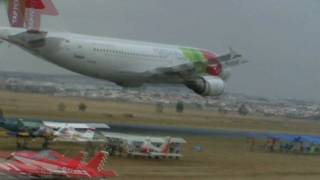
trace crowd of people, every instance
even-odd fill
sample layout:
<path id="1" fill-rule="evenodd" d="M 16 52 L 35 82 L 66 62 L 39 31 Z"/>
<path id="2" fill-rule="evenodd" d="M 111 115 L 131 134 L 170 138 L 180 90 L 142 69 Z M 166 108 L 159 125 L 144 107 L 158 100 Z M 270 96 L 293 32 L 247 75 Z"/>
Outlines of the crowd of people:
<path id="1" fill-rule="evenodd" d="M 247 138 L 248 148 L 251 151 L 259 150 L 263 150 L 267 152 L 275 152 L 290 153 L 311 154 L 315 154 L 319 153 L 320 155 L 320 137 L 310 136 L 305 136 L 283 135 L 275 135 L 273 136 L 266 137 L 263 141 L 263 139 L 259 139 L 259 141 L 256 137 L 252 136 L 251 136 Z M 257 142 L 262 142 L 262 144 L 258 144 Z"/>

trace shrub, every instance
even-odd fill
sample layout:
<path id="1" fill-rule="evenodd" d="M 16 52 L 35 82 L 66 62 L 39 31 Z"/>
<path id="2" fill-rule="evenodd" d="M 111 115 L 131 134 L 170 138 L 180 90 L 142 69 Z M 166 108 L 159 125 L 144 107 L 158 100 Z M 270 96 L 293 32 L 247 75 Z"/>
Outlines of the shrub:
<path id="1" fill-rule="evenodd" d="M 244 104 L 243 104 L 239 107 L 238 112 L 239 114 L 243 116 L 245 116 L 249 114 L 249 108 Z"/>
<path id="2" fill-rule="evenodd" d="M 82 103 L 81 102 L 78 106 L 79 111 L 84 112 L 88 109 L 87 108 L 86 104 Z"/>
<path id="3" fill-rule="evenodd" d="M 58 105 L 58 111 L 63 112 L 65 112 L 66 109 L 66 105 L 62 102 L 61 101 Z"/>
<path id="4" fill-rule="evenodd" d="M 182 101 L 178 101 L 180 102 L 177 102 L 176 107 L 176 112 L 179 113 L 183 113 L 184 109 L 184 103 Z"/>
<path id="5" fill-rule="evenodd" d="M 156 105 L 156 112 L 159 113 L 163 113 L 164 111 L 164 104 L 160 102 L 159 101 Z"/>

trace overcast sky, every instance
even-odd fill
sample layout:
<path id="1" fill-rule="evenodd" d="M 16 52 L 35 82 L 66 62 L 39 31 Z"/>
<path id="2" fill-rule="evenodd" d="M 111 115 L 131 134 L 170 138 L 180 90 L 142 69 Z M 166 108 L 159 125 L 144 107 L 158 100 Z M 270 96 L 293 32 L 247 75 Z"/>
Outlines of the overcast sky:
<path id="1" fill-rule="evenodd" d="M 210 49 L 218 53 L 226 53 L 229 46 L 244 54 L 251 63 L 232 69 L 232 78 L 228 82 L 228 91 L 263 96 L 289 98 L 296 97 L 300 99 L 315 99 L 320 100 L 320 16 L 320 1 L 314 0 L 175 0 L 54 0 L 61 14 L 59 18 L 55 18 L 51 26 L 60 29 L 73 32 L 104 36 L 132 39 L 182 45 Z M 67 73 L 67 71 L 32 56 L 14 47 L 9 48 L 5 45 L 1 45 L 0 52 L 0 70 L 47 73 Z"/>

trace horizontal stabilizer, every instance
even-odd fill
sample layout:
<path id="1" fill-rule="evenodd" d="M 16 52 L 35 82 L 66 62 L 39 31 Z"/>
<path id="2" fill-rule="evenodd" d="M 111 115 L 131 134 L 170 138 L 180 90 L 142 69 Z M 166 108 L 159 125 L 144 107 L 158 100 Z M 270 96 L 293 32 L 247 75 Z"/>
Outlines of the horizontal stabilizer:
<path id="1" fill-rule="evenodd" d="M 14 35 L 8 37 L 11 42 L 23 45 L 27 45 L 25 44 L 31 45 L 35 47 L 38 46 L 40 47 L 44 45 L 44 40 L 46 39 L 47 33 L 47 32 L 29 31 L 28 31 Z"/>

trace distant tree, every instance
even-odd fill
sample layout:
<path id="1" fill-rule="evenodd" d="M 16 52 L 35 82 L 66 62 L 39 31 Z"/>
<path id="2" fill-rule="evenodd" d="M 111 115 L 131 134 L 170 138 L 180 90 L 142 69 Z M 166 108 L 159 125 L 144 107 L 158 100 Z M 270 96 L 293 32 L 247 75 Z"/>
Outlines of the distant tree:
<path id="1" fill-rule="evenodd" d="M 122 115 L 125 117 L 128 118 L 134 118 L 134 114 L 128 113 L 126 113 Z"/>
<path id="2" fill-rule="evenodd" d="M 225 107 L 221 106 L 218 108 L 218 112 L 222 114 L 227 114 L 228 112 L 228 111 Z"/>
<path id="3" fill-rule="evenodd" d="M 249 114 L 249 108 L 244 104 L 243 104 L 239 107 L 238 112 L 239 114 L 243 116 L 245 116 Z"/>
<path id="4" fill-rule="evenodd" d="M 164 109 L 164 104 L 160 102 L 159 101 L 156 105 L 156 112 L 159 113 L 163 113 Z"/>
<path id="5" fill-rule="evenodd" d="M 0 108 L 0 118 L 3 118 L 4 116 L 3 110 Z"/>
<path id="6" fill-rule="evenodd" d="M 66 110 L 66 105 L 62 102 L 61 101 L 58 105 L 58 111 L 63 112 Z"/>
<path id="7" fill-rule="evenodd" d="M 184 111 L 184 103 L 182 101 L 178 101 L 176 105 L 176 112 L 179 113 L 183 113 Z"/>
<path id="8" fill-rule="evenodd" d="M 85 112 L 87 108 L 86 104 L 82 103 L 81 102 L 78 106 L 79 111 L 84 112 Z"/>

